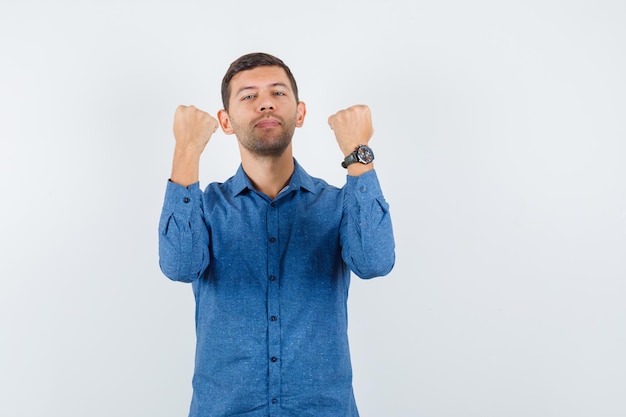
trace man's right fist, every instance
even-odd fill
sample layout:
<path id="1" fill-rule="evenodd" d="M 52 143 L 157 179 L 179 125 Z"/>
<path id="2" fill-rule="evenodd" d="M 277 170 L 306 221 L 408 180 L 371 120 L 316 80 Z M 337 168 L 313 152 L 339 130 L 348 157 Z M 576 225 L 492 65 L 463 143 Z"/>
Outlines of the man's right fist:
<path id="1" fill-rule="evenodd" d="M 176 147 L 182 150 L 201 153 L 204 149 L 210 138 L 219 126 L 218 121 L 207 113 L 193 106 L 186 106 L 180 105 L 176 110 L 174 118 L 174 125 L 173 129 L 176 142 Z"/>

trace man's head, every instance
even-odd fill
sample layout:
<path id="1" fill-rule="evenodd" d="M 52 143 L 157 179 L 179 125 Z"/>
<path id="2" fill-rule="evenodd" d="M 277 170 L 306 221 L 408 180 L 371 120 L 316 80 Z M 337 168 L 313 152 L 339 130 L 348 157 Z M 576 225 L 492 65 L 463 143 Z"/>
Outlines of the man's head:
<path id="1" fill-rule="evenodd" d="M 245 55 L 234 62 L 225 75 L 222 86 L 224 109 L 218 112 L 218 119 L 225 134 L 236 134 L 242 154 L 258 157 L 283 157 L 286 151 L 291 152 L 291 142 L 295 128 L 302 126 L 306 113 L 306 104 L 298 100 L 295 80 L 288 67 L 279 59 L 267 54 L 255 53 Z"/>
<path id="2" fill-rule="evenodd" d="M 222 81 L 221 90 L 223 106 L 227 112 L 229 109 L 229 103 L 231 96 L 231 81 L 234 76 L 240 72 L 253 69 L 258 67 L 269 66 L 276 66 L 282 68 L 285 72 L 290 82 L 296 101 L 299 102 L 297 85 L 293 75 L 290 69 L 281 59 L 266 53 L 251 53 L 242 56 L 233 62 L 228 69 Z"/>

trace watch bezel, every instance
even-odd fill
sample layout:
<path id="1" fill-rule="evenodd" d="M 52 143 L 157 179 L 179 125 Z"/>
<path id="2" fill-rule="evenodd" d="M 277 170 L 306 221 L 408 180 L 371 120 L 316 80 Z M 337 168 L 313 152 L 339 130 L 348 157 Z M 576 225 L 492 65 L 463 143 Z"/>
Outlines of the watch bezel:
<path id="1" fill-rule="evenodd" d="M 363 164 L 367 164 L 371 163 L 374 159 L 374 154 L 372 150 L 369 146 L 365 145 L 359 145 L 355 151 L 358 161 Z"/>

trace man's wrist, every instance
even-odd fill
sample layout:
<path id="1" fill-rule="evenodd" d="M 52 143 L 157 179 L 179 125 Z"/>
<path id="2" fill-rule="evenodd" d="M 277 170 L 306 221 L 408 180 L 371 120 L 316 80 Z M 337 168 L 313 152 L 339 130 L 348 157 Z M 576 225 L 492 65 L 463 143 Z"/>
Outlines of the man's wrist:
<path id="1" fill-rule="evenodd" d="M 177 148 L 174 153 L 174 157 L 170 179 L 173 182 L 186 187 L 198 181 L 199 177 L 199 170 L 200 154 L 195 152 L 191 152 L 180 149 Z"/>
<path id="2" fill-rule="evenodd" d="M 372 163 L 374 159 L 374 154 L 372 150 L 369 146 L 361 144 L 355 147 L 353 151 L 347 155 L 345 157 L 341 164 L 345 168 L 354 165 L 367 165 Z"/>

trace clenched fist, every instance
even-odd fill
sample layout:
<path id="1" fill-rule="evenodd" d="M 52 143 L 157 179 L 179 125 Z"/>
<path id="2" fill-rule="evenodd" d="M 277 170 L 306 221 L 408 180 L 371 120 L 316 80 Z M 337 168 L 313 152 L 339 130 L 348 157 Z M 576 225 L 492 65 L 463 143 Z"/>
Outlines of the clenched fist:
<path id="1" fill-rule="evenodd" d="M 219 126 L 218 121 L 207 113 L 193 106 L 185 106 L 181 105 L 177 109 L 175 113 L 173 129 L 177 147 L 191 152 L 195 151 L 201 153 L 204 149 L 210 138 Z"/>
<path id="2" fill-rule="evenodd" d="M 199 165 L 200 157 L 210 138 L 217 129 L 219 125 L 218 121 L 206 112 L 198 109 L 194 106 L 181 106 L 177 108 L 174 118 L 174 125 L 173 129 L 176 142 L 173 165 L 172 170 L 171 181 L 184 186 L 188 186 L 198 181 L 199 173 Z"/>
<path id="3" fill-rule="evenodd" d="M 365 105 L 356 105 L 340 111 L 329 117 L 328 122 L 344 155 L 352 153 L 358 145 L 366 145 L 372 136 L 374 130 L 372 126 L 371 113 L 369 107 Z"/>

